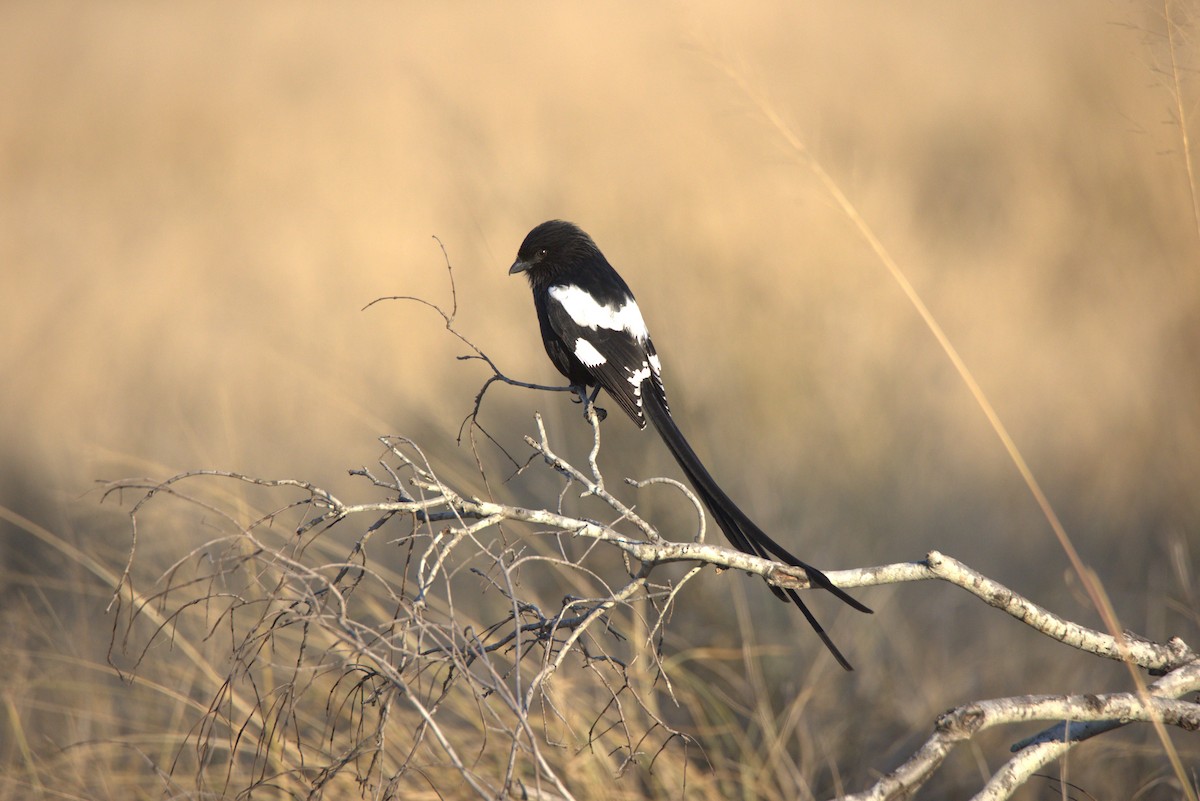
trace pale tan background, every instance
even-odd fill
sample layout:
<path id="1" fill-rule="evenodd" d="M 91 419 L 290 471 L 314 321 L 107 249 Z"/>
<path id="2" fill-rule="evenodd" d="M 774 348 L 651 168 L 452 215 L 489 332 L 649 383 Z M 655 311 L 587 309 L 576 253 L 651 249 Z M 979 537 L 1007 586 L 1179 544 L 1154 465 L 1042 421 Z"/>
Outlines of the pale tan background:
<path id="1" fill-rule="evenodd" d="M 429 310 L 394 302 L 359 311 L 379 295 L 412 294 L 449 303 L 439 237 L 456 268 L 460 329 L 517 379 L 552 382 L 525 284 L 505 274 L 524 232 L 548 216 L 570 218 L 589 230 L 638 294 L 663 360 L 680 424 L 734 495 L 801 554 L 829 568 L 918 558 L 937 547 L 1080 621 L 1097 622 L 1070 579 L 1062 552 L 977 407 L 903 296 L 848 220 L 728 73 L 738 72 L 795 130 L 893 254 L 979 379 L 1128 626 L 1157 638 L 1177 633 L 1197 643 L 1191 578 L 1200 519 L 1200 250 L 1177 107 L 1196 113 L 1194 5 L 1172 6 L 1182 82 L 1174 84 L 1161 5 L 1087 2 L 982 3 L 548 4 L 16 3 L 0 6 L 0 502 L 118 567 L 126 538 L 122 508 L 100 505 L 94 481 L 204 467 L 314 480 L 349 495 L 359 490 L 345 472 L 377 457 L 379 434 L 406 433 L 469 481 L 471 457 L 452 438 L 486 372 L 453 358 L 464 351 Z M 859 673 L 827 677 L 830 692 L 859 723 L 861 749 L 831 756 L 856 788 L 924 735 L 937 712 L 968 699 L 1009 693 L 1123 689 L 1121 668 L 1096 667 L 940 586 L 861 592 L 879 611 L 873 620 L 821 608 Z M 23 697 L 37 697 L 38 659 L 68 640 L 78 659 L 103 662 L 105 588 L 75 577 L 17 527 L 4 528 L 4 600 L 10 627 L 51 633 L 23 654 Z M 538 408 L 576 454 L 588 435 L 566 397 L 494 388 L 482 420 L 514 452 Z M 730 621 L 703 593 L 743 592 L 791 651 L 778 670 L 825 656 L 801 622 L 756 585 L 727 575 L 693 586 L 696 620 Z M 614 476 L 674 472 L 661 445 L 612 416 L 603 461 Z M 1167 769 L 1155 746 L 1129 749 L 1087 788 L 1103 799 L 1115 775 L 1148 787 Z M 25 709 L 44 748 L 80 739 L 87 711 L 50 708 Z M 740 634 L 720 624 L 695 636 L 736 645 Z M 196 533 L 181 530 L 160 552 L 186 551 Z M 113 735 L 94 721 L 87 736 Z"/>

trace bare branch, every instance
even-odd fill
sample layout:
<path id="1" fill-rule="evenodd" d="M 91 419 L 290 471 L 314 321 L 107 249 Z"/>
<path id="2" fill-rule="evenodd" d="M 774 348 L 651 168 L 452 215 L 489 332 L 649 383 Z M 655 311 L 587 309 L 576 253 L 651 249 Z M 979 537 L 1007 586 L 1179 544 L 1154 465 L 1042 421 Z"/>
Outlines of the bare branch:
<path id="1" fill-rule="evenodd" d="M 404 295 L 378 297 L 363 307 L 362 312 L 381 302 L 393 300 L 414 302 L 433 310 L 442 317 L 446 330 L 470 349 L 471 353 L 456 357 L 461 361 L 483 361 L 492 371 L 492 375 L 486 379 L 475 396 L 472 411 L 462 420 L 456 441 L 461 444 L 464 430 L 468 428 L 478 429 L 503 452 L 507 453 L 491 434 L 479 424 L 478 419 L 485 394 L 492 384 L 498 382 L 513 386 L 541 391 L 556 392 L 575 392 L 575 387 L 544 385 L 516 380 L 509 377 L 501 371 L 493 359 L 457 329 L 454 325 L 457 313 L 457 295 L 451 260 L 441 240 L 434 236 L 442 252 L 450 286 L 452 304 L 450 311 L 421 297 Z M 510 455 L 510 460 L 519 467 Z"/>
<path id="2" fill-rule="evenodd" d="M 1158 721 L 1192 731 L 1200 727 L 1200 704 L 1153 696 L 1147 705 L 1135 692 L 1097 695 L 1023 696 L 975 702 L 949 711 L 938 718 L 935 732 L 912 757 L 863 793 L 844 796 L 842 801 L 879 801 L 909 797 L 928 780 L 955 746 L 996 725 L 1042 720 L 1062 720 L 1103 723 L 1109 729 L 1134 721 Z M 1044 744 L 1027 747 L 994 775 L 981 792 L 975 796 L 976 801 L 1005 799 L 1039 769 L 1060 756 L 1079 740 Z M 1200 662 L 1185 668 L 1194 687 L 1200 682 Z"/>
<path id="3" fill-rule="evenodd" d="M 1000 583 L 937 551 L 931 551 L 923 561 L 888 565 L 844 571 L 826 571 L 826 575 L 838 586 L 848 588 L 933 579 L 943 580 L 962 588 L 1045 635 L 1077 649 L 1118 661 L 1125 661 L 1122 649 L 1126 649 L 1134 664 L 1147 669 L 1170 670 L 1196 660 L 1199 656 L 1180 639 L 1174 637 L 1166 643 L 1154 643 L 1127 631 L 1122 642 L 1105 633 L 1076 624 L 1050 612 Z"/>

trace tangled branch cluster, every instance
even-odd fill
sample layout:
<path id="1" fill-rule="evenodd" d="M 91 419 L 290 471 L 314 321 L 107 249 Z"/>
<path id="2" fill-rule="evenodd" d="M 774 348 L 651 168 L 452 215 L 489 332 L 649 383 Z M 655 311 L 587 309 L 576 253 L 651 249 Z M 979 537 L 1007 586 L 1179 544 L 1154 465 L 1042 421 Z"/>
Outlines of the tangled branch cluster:
<path id="1" fill-rule="evenodd" d="M 195 470 L 159 483 L 123 481 L 109 489 L 145 492 L 133 509 L 134 534 L 150 500 L 169 495 L 222 520 L 232 533 L 206 542 L 171 567 L 151 593 L 137 591 L 128 572 L 113 601 L 123 610 L 111 660 L 131 675 L 142 669 L 165 638 L 188 652 L 196 664 L 212 664 L 183 633 L 204 629 L 210 647 L 224 641 L 229 672 L 207 678 L 218 689 L 193 732 L 195 767 L 204 782 L 247 793 L 262 785 L 304 786 L 304 797 L 348 780 L 372 797 L 397 797 L 419 777 L 433 787 L 464 785 L 483 798 L 529 794 L 573 797 L 547 749 L 581 748 L 599 756 L 610 776 L 637 760 L 652 762 L 673 742 L 685 749 L 690 739 L 659 717 L 652 695 L 671 684 L 658 659 L 664 627 L 681 583 L 654 584 L 650 575 L 655 561 L 627 561 L 622 583 L 614 584 L 588 563 L 596 542 L 613 542 L 635 557 L 667 544 L 647 522 L 603 488 L 598 472 L 589 477 L 552 454 L 543 431 L 536 448 L 565 479 L 564 493 L 574 485 L 602 500 L 614 515 L 607 523 L 465 498 L 440 478 L 414 442 L 384 437 L 387 450 L 377 469 L 353 471 L 390 497 L 377 503 L 347 504 L 308 481 L 260 479 L 228 472 Z M 299 489 L 302 498 L 244 524 L 212 499 L 188 494 L 197 480 L 226 479 L 275 491 Z M 331 528 L 367 514 L 374 520 L 341 559 L 333 559 Z M 557 574 L 560 582 L 593 592 L 571 593 L 549 602 L 521 574 L 544 569 Z M 389 521 L 406 529 L 397 539 L 405 564 L 391 566 L 369 544 Z M 566 664 L 591 676 L 587 703 L 558 691 L 553 677 Z M 543 536 L 535 540 L 513 536 L 509 527 L 518 521 L 535 524 Z M 312 717 L 314 693 L 324 694 L 325 720 Z M 565 684 L 574 693 L 578 677 Z"/>

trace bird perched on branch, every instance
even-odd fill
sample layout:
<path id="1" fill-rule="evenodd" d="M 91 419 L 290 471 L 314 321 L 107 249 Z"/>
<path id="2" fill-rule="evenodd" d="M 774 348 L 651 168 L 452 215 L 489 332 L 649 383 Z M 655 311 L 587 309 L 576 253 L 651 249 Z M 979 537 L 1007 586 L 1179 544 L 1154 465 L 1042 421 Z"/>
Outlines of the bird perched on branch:
<path id="1" fill-rule="evenodd" d="M 768 536 L 727 496 L 700 461 L 671 416 L 661 375 L 661 365 L 641 312 L 629 288 L 588 235 L 573 223 L 553 219 L 537 226 L 525 237 L 509 274 L 525 273 L 531 286 L 545 349 L 556 368 L 566 377 L 585 403 L 592 403 L 602 387 L 641 429 L 651 422 L 718 525 L 737 549 L 764 559 L 776 559 L 804 570 L 813 585 L 827 590 L 857 610 L 868 613 L 872 611 L 836 586 L 818 569 L 798 559 Z M 795 603 L 843 669 L 853 670 L 795 590 L 770 586 L 777 597 Z"/>

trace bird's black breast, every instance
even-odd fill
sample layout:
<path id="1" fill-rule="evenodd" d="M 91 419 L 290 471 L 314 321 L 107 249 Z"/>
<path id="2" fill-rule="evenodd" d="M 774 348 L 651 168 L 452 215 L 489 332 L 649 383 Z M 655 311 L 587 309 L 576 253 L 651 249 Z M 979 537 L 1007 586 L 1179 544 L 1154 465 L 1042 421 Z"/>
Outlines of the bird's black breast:
<path id="1" fill-rule="evenodd" d="M 562 326 L 556 326 L 552 315 L 554 302 L 549 295 L 549 287 L 544 287 L 536 294 L 535 299 L 540 329 L 545 349 L 552 363 L 571 385 L 583 387 L 594 386 L 598 380 L 575 355 L 573 349 L 564 338 L 565 331 L 559 330 Z"/>

